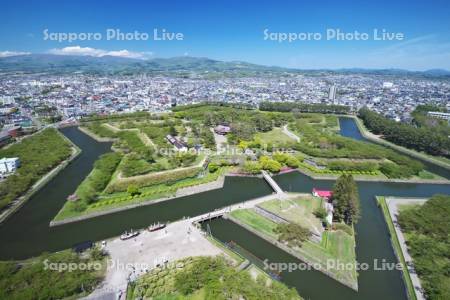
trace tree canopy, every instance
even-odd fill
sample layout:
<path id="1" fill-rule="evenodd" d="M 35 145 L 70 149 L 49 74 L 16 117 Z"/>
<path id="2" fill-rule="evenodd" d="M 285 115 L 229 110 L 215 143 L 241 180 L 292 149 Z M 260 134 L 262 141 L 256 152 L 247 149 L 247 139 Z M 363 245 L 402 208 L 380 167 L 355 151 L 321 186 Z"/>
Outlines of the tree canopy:
<path id="1" fill-rule="evenodd" d="M 406 233 L 409 252 L 413 258 L 415 268 L 420 278 L 428 299 L 450 299 L 450 278 L 449 274 L 450 266 L 450 196 L 446 195 L 435 195 L 423 205 L 401 210 L 398 219 L 401 228 Z"/>
<path id="2" fill-rule="evenodd" d="M 362 108 L 359 112 L 359 116 L 363 121 L 366 127 L 375 134 L 381 134 L 387 140 L 396 144 L 419 151 L 422 151 L 432 155 L 446 156 L 450 157 L 450 140 L 448 137 L 448 133 L 449 129 L 447 127 L 447 133 L 444 133 L 440 130 L 436 130 L 436 128 L 431 126 L 423 126 L 424 123 L 415 123 L 418 124 L 422 124 L 422 126 L 417 127 L 410 124 L 400 123 L 396 122 L 366 108 Z M 417 116 L 422 114 L 416 113 Z"/>
<path id="3" fill-rule="evenodd" d="M 344 221 L 345 223 L 350 225 L 357 222 L 360 214 L 360 210 L 359 195 L 357 187 L 352 175 L 344 174 L 338 178 L 334 186 L 333 191 L 333 196 L 334 211 L 333 215 L 336 220 L 340 221 Z"/>

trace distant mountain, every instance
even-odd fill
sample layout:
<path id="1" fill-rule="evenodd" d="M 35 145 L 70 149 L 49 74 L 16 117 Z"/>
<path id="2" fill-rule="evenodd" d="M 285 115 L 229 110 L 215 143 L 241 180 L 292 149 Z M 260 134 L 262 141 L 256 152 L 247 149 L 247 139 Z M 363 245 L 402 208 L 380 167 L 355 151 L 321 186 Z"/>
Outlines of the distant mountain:
<path id="1" fill-rule="evenodd" d="M 11 71 L 34 72 L 56 72 L 60 73 L 81 71 L 112 70 L 119 70 L 135 63 L 139 63 L 139 61 L 135 59 L 124 58 L 111 56 L 96 57 L 88 56 L 71 56 L 47 54 L 32 54 L 30 55 L 23 55 L 0 58 L 0 71 Z"/>
<path id="2" fill-rule="evenodd" d="M 89 56 L 77 56 L 46 54 L 32 54 L 28 55 L 13 56 L 0 58 L 0 72 L 32 72 L 71 73 L 75 72 L 109 74 L 127 74 L 142 73 L 173 74 L 188 76 L 192 73 L 201 73 L 210 76 L 237 76 L 276 75 L 284 73 L 317 75 L 318 74 L 365 74 L 399 76 L 412 76 L 440 78 L 450 78 L 450 71 L 439 69 L 433 69 L 421 72 L 398 69 L 372 69 L 354 68 L 330 70 L 331 69 L 309 70 L 294 69 L 272 66 L 266 66 L 237 61 L 226 62 L 202 57 L 190 57 L 186 56 L 169 58 L 156 58 L 148 60 L 144 60 L 110 56 L 95 57 Z"/>
<path id="3" fill-rule="evenodd" d="M 450 72 L 449 70 L 441 69 L 431 69 L 423 72 L 425 74 L 433 76 L 450 76 Z"/>
<path id="4" fill-rule="evenodd" d="M 227 62 L 204 58 L 191 57 L 157 58 L 148 60 L 144 60 L 107 56 L 98 57 L 43 54 L 32 54 L 28 55 L 15 56 L 0 58 L 0 71 L 39 72 L 56 72 L 60 73 L 77 72 L 95 72 L 104 73 L 119 72 L 123 73 L 144 72 L 240 72 L 244 73 L 284 71 L 290 70 L 284 68 L 263 66 L 239 61 Z"/>

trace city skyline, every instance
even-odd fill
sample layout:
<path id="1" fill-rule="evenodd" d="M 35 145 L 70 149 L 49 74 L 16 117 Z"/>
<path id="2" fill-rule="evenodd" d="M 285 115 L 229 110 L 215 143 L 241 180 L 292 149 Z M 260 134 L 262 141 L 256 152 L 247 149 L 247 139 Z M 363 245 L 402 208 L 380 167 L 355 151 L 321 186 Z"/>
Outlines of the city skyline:
<path id="1" fill-rule="evenodd" d="M 324 0 L 321 5 L 303 2 L 285 2 L 281 4 L 271 4 L 267 2 L 249 2 L 244 4 L 234 1 L 212 5 L 205 3 L 188 4 L 175 1 L 168 4 L 157 3 L 149 4 L 137 2 L 132 6 L 124 7 L 105 2 L 89 3 L 59 3 L 55 5 L 50 1 L 35 3 L 5 3 L 0 16 L 4 25 L 0 30 L 0 57 L 32 53 L 48 53 L 62 55 L 118 56 L 140 59 L 182 56 L 204 57 L 226 61 L 244 61 L 257 64 L 302 69 L 368 68 L 373 69 L 395 68 L 411 70 L 450 69 L 450 59 L 449 21 L 446 17 L 450 5 L 443 1 L 435 1 L 432 5 L 423 1 L 398 1 L 394 3 L 385 2 L 373 4 L 332 3 Z M 147 33 L 149 38 L 137 40 L 134 35 L 132 40 L 106 39 L 108 30 L 117 30 L 123 33 Z M 77 39 L 73 41 L 56 41 L 47 35 L 77 33 Z M 280 34 L 296 34 L 294 41 L 280 40 Z M 338 35 L 329 39 L 328 33 L 333 31 L 348 34 L 339 40 Z M 80 34 L 102 34 L 88 40 L 80 40 Z M 367 34 L 366 38 L 355 40 L 362 35 Z M 176 39 L 175 34 L 181 34 L 181 38 Z M 159 40 L 155 40 L 155 29 Z"/>

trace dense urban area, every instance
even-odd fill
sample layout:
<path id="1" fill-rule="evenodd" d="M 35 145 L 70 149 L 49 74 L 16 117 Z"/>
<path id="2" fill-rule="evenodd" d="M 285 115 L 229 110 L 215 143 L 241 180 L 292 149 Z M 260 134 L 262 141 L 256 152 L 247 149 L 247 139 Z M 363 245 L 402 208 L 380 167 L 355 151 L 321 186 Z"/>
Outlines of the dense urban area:
<path id="1" fill-rule="evenodd" d="M 197 75 L 192 78 L 184 78 L 142 75 L 121 76 L 115 75 L 106 76 L 81 74 L 61 75 L 42 74 L 18 75 L 4 74 L 0 76 L 0 94 L 2 122 L 6 124 L 17 122 L 24 124 L 31 124 L 30 118 L 39 116 L 45 119 L 79 117 L 94 113 L 103 114 L 140 111 L 161 112 L 169 110 L 174 105 L 192 104 L 207 101 L 218 101 L 230 103 L 243 103 L 256 106 L 263 101 L 283 102 L 285 101 L 347 105 L 355 112 L 365 106 L 394 120 L 407 122 L 411 120 L 411 113 L 417 105 L 432 104 L 449 107 L 450 99 L 450 84 L 447 80 L 362 74 L 328 74 L 308 75 L 288 74 L 284 76 L 250 77 L 210 79 L 205 75 Z M 16 110 L 15 114 L 5 117 L 12 110 Z"/>

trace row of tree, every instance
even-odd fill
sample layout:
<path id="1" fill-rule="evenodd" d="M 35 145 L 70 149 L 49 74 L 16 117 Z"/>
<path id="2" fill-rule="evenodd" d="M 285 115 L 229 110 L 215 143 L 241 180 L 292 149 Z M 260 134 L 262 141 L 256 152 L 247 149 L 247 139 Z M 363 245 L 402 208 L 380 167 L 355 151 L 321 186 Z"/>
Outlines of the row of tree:
<path id="1" fill-rule="evenodd" d="M 320 113 L 348 114 L 349 114 L 351 110 L 349 106 L 337 105 L 322 104 L 318 103 L 317 104 L 313 104 L 298 102 L 261 102 L 259 105 L 259 109 L 262 111 L 292 112 Z"/>
<path id="2" fill-rule="evenodd" d="M 431 127 L 418 127 L 408 124 L 396 122 L 366 108 L 362 108 L 359 112 L 359 116 L 363 121 L 366 127 L 375 134 L 381 134 L 387 140 L 399 145 L 419 151 L 422 151 L 432 155 L 446 156 L 450 158 L 450 140 L 447 135 L 443 134 L 439 131 L 435 130 Z"/>

